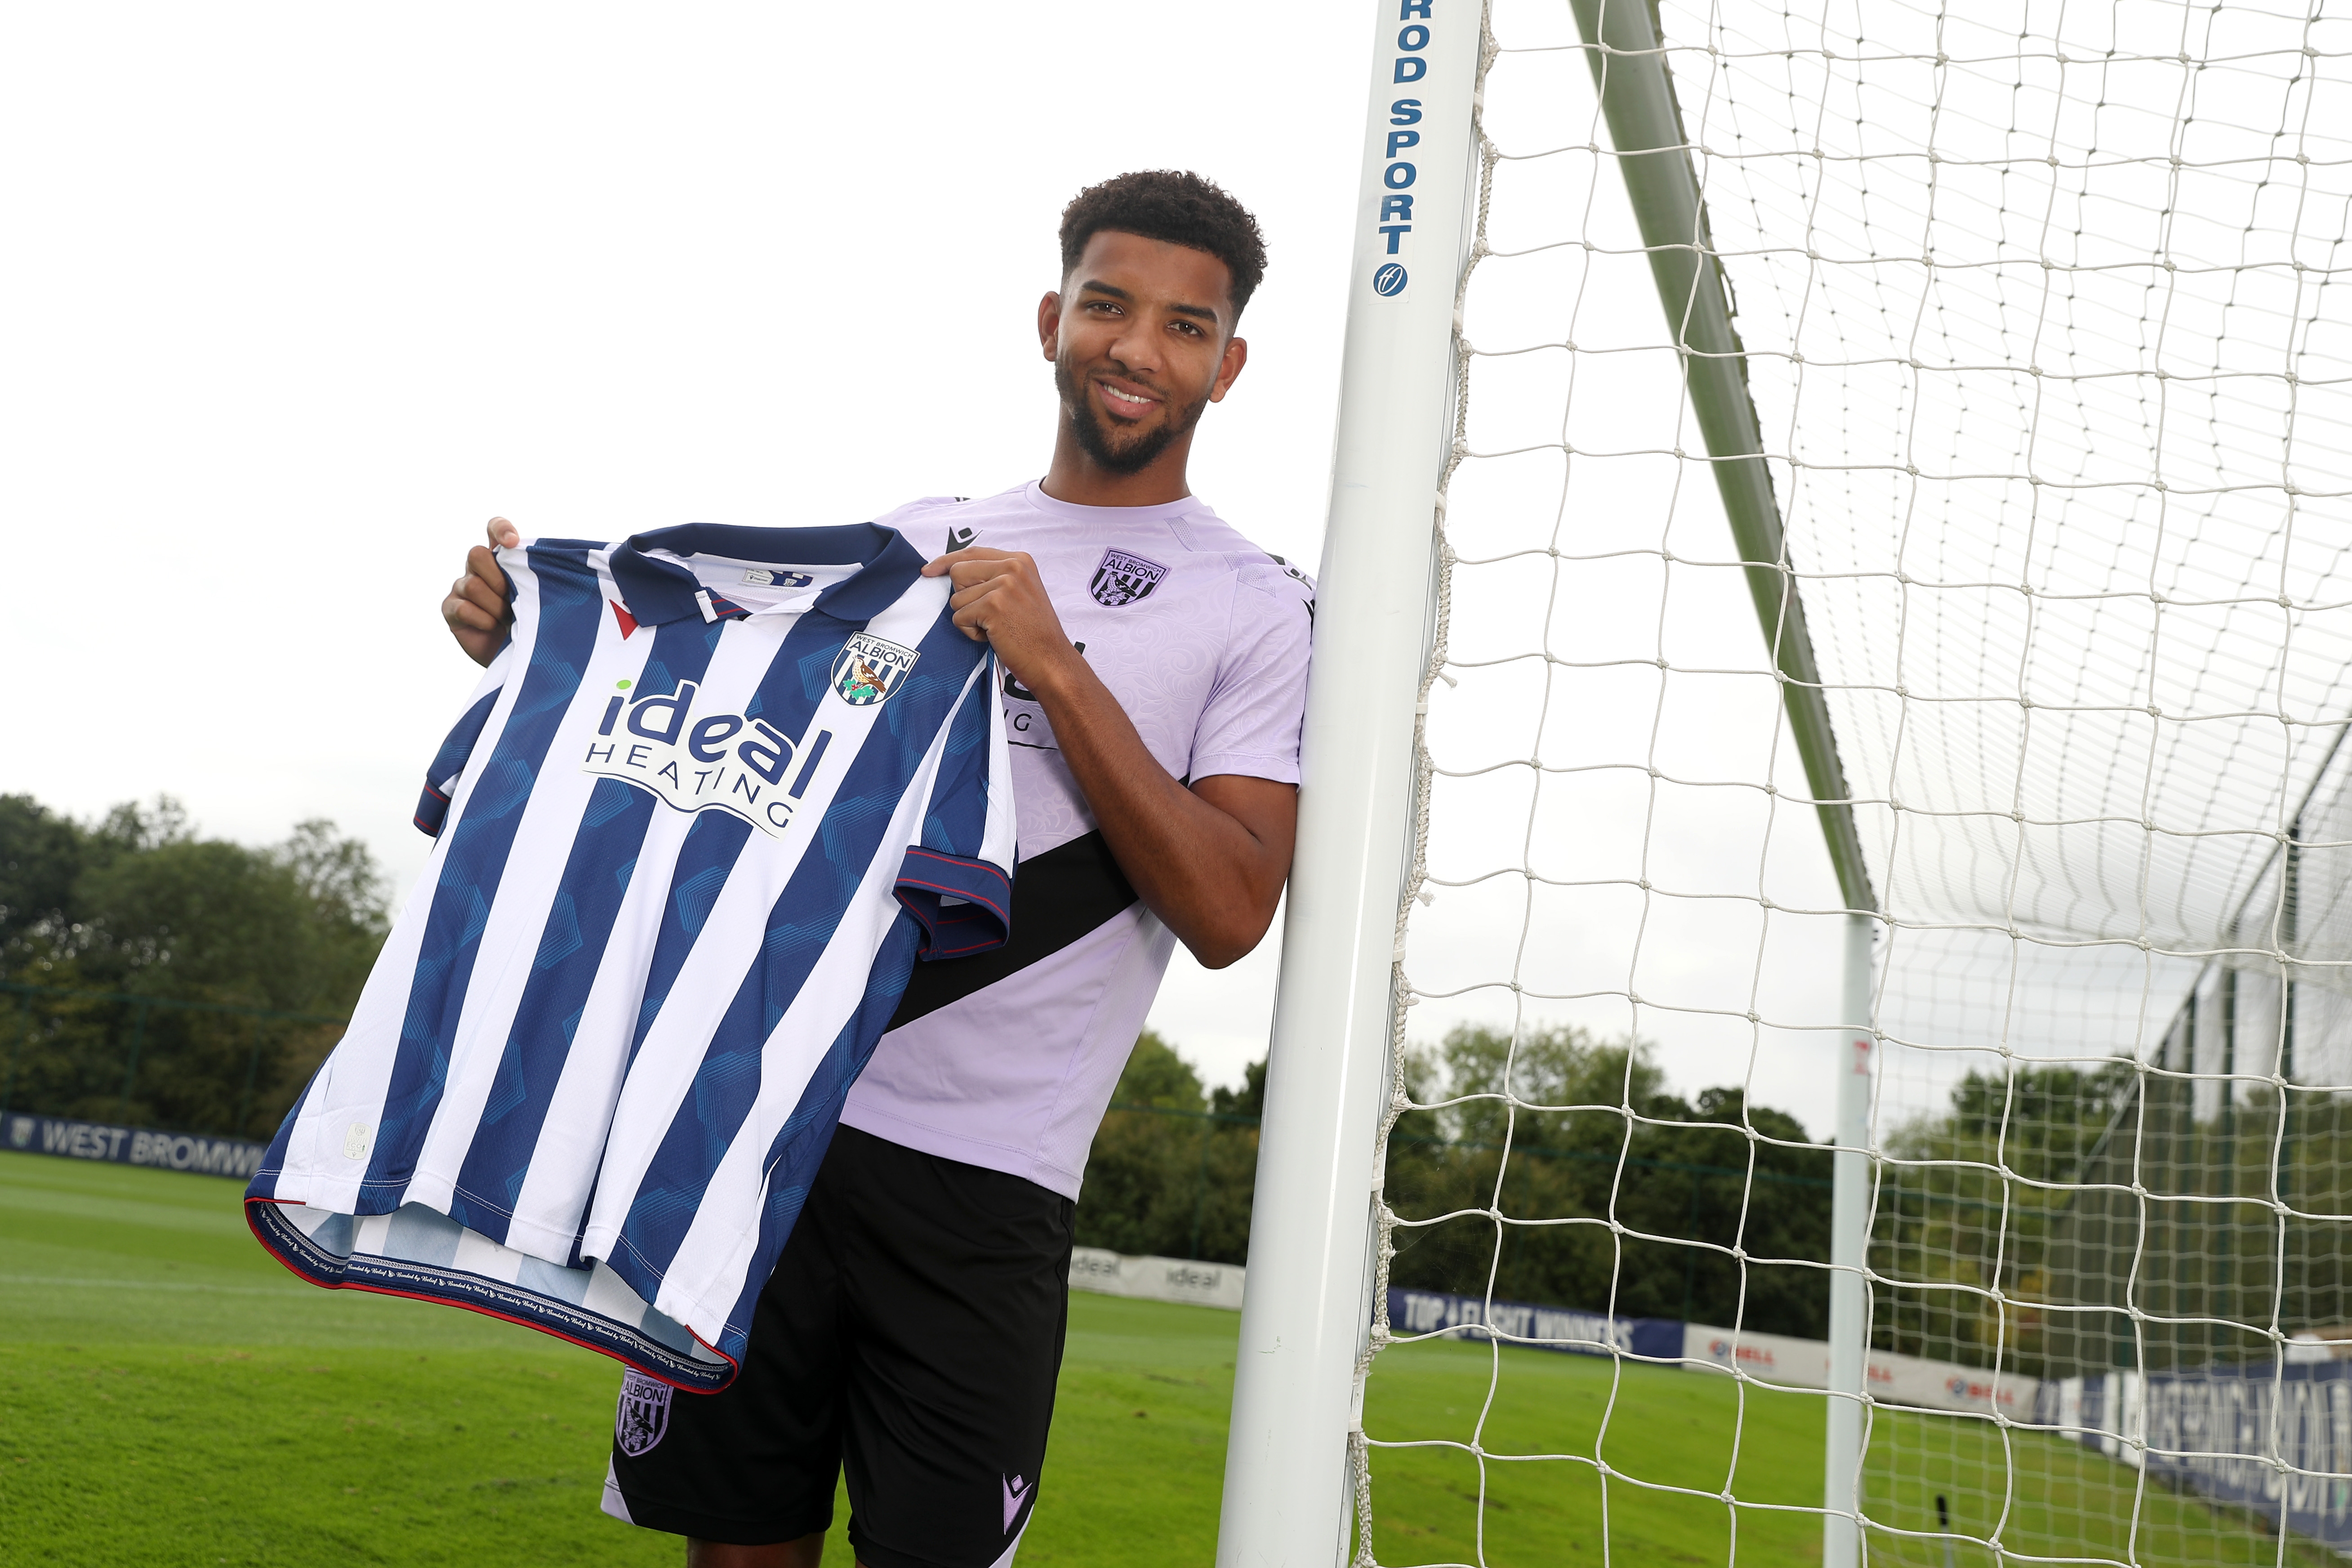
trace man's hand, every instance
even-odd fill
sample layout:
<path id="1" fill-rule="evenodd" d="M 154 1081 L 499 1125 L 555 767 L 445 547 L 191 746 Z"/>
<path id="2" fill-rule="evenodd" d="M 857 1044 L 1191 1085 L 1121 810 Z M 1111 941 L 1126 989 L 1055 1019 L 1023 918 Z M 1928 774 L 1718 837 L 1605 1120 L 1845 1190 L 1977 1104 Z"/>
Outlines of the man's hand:
<path id="1" fill-rule="evenodd" d="M 1070 642 L 1042 583 L 1035 562 L 1027 553 L 973 547 L 934 559 L 922 569 L 927 576 L 950 575 L 954 623 L 971 637 L 988 640 L 1001 663 L 1044 708 L 1063 760 L 1078 784 L 1114 857 L 1145 904 L 1211 969 L 1228 965 L 1253 950 L 1267 930 L 1286 877 L 1295 837 L 1297 791 L 1294 785 L 1243 775 L 1214 775 L 1184 785 L 1154 758 L 1116 698 Z"/>
<path id="2" fill-rule="evenodd" d="M 922 569 L 925 576 L 949 575 L 954 590 L 950 601 L 955 624 L 972 640 L 987 639 L 1001 662 L 1022 685 L 1034 691 L 1073 673 L 1083 662 L 1066 635 L 1043 585 L 1036 563 L 1029 554 L 972 546 L 932 560 Z"/>
<path id="3" fill-rule="evenodd" d="M 510 547 L 520 542 L 519 531 L 504 518 L 492 518 L 486 528 L 490 548 L 476 546 L 467 552 L 466 574 L 457 579 L 441 605 L 441 613 L 455 640 L 475 663 L 488 667 L 509 638 L 512 619 L 507 579 L 491 551 L 497 547 Z"/>

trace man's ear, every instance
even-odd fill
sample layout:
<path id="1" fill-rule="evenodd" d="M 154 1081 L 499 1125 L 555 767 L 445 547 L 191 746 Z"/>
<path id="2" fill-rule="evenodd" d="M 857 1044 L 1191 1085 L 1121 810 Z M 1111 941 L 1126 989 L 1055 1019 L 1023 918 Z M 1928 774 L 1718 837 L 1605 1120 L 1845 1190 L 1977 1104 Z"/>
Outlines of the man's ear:
<path id="1" fill-rule="evenodd" d="M 1037 320 L 1043 355 L 1049 363 L 1058 359 L 1058 331 L 1061 313 L 1061 300 L 1058 291 L 1049 291 L 1041 298 Z"/>
<path id="2" fill-rule="evenodd" d="M 1211 390 L 1210 400 L 1220 403 L 1245 366 L 1247 357 L 1246 341 L 1237 336 L 1229 340 L 1223 353 L 1217 376 Z"/>

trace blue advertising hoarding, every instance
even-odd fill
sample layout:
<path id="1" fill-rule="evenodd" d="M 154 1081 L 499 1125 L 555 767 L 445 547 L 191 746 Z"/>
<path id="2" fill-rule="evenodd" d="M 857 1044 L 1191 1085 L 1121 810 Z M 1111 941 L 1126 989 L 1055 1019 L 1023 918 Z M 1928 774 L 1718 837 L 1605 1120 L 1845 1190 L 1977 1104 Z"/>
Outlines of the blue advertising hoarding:
<path id="1" fill-rule="evenodd" d="M 44 1153 L 70 1158 L 185 1171 L 244 1179 L 249 1178 L 266 1153 L 267 1144 L 239 1139 L 206 1137 L 172 1131 L 11 1112 L 0 1118 L 0 1150 Z"/>
<path id="2" fill-rule="evenodd" d="M 2105 1454 L 2218 1502 L 2238 1506 L 2302 1536 L 2338 1547 L 2352 1546 L 2352 1363 L 2328 1360 L 2218 1365 L 2191 1373 L 2145 1374 L 2129 1371 L 2045 1383 L 2036 1409 L 2038 1421 Z"/>
<path id="3" fill-rule="evenodd" d="M 1496 1300 L 1490 1303 L 1482 1298 L 1393 1287 L 1388 1291 L 1391 1330 L 1397 1336 L 1440 1333 L 1465 1338 L 1499 1337 L 1506 1342 L 1570 1353 L 1591 1354 L 1622 1353 L 1675 1363 L 1685 1355 L 1685 1325 L 1681 1321 L 1616 1316 L 1566 1308 Z"/>

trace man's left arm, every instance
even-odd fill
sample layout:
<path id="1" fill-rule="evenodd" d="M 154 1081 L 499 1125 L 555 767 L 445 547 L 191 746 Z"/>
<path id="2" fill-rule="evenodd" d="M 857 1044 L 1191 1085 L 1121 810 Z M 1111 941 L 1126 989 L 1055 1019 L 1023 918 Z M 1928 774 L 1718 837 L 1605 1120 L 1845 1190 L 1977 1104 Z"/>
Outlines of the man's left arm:
<path id="1" fill-rule="evenodd" d="M 1044 707 L 1057 743 L 1120 868 L 1143 901 L 1208 968 L 1223 968 L 1253 951 L 1270 925 L 1289 868 L 1296 830 L 1297 786 L 1238 773 L 1221 773 L 1181 785 L 1154 757 L 1117 700 L 1068 640 L 1030 555 L 975 547 L 929 563 L 925 574 L 951 575 L 955 622 L 969 636 L 988 640 L 1000 660 Z"/>

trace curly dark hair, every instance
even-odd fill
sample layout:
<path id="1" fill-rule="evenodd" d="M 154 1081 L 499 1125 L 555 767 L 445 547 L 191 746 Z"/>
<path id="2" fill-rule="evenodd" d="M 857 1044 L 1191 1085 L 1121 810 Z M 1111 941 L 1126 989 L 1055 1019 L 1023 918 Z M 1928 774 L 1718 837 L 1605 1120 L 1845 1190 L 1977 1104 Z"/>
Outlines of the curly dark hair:
<path id="1" fill-rule="evenodd" d="M 1099 231 L 1113 230 L 1200 250 L 1222 261 L 1229 271 L 1233 303 L 1238 317 L 1264 277 L 1266 257 L 1263 235 L 1254 216 L 1214 183 L 1187 171 L 1149 170 L 1127 173 L 1082 190 L 1064 210 L 1060 230 L 1064 276 L 1076 267 L 1089 239 Z"/>

